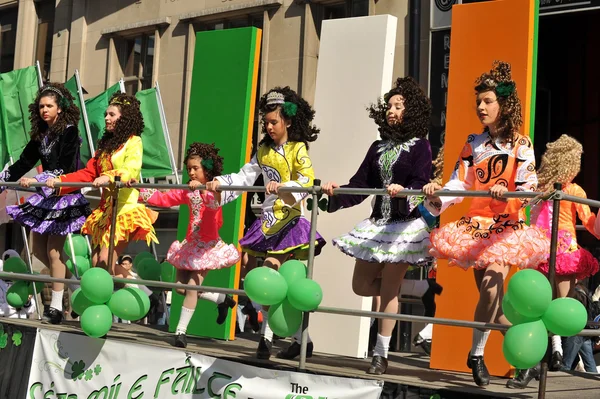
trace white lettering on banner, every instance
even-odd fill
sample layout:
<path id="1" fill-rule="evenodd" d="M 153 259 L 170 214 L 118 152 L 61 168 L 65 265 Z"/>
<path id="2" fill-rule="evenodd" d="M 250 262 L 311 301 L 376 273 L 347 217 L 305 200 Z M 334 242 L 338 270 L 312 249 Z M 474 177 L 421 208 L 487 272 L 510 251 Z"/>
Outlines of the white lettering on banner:
<path id="1" fill-rule="evenodd" d="M 378 399 L 382 390 L 380 382 L 369 380 L 331 377 L 265 369 L 186 352 L 157 347 L 114 341 L 95 339 L 82 335 L 39 329 L 36 338 L 28 387 L 28 399 L 157 399 L 161 398 L 260 399 Z"/>

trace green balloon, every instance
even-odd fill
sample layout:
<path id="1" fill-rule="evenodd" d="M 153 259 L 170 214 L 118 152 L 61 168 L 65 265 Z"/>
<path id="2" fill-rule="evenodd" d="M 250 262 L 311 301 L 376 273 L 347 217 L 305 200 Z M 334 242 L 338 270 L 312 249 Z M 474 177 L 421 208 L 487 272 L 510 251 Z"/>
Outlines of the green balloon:
<path id="1" fill-rule="evenodd" d="M 510 327 L 505 335 L 503 345 L 503 352 L 506 359 L 510 364 L 519 369 L 527 369 L 535 366 L 541 361 L 546 352 L 548 344 L 548 337 L 546 328 L 541 320 L 525 323 Z"/>
<path id="2" fill-rule="evenodd" d="M 71 304 L 72 308 L 78 315 L 82 315 L 85 310 L 89 307 L 96 305 L 86 297 L 81 288 L 77 288 L 71 295 Z"/>
<path id="3" fill-rule="evenodd" d="M 76 256 L 75 259 L 75 263 L 77 267 L 77 276 L 82 277 L 84 273 L 90 269 L 90 260 L 82 256 Z M 68 259 L 65 264 L 70 271 L 74 276 L 75 274 L 73 263 L 71 259 Z"/>
<path id="4" fill-rule="evenodd" d="M 149 252 L 141 252 L 135 256 L 133 263 L 134 267 L 138 268 L 138 265 L 142 260 L 150 258 L 154 259 L 154 255 L 153 255 Z"/>
<path id="5" fill-rule="evenodd" d="M 548 308 L 552 299 L 552 290 L 548 279 L 541 273 L 532 269 L 526 269 L 517 272 L 509 281 L 508 286 L 508 293 L 512 305 L 517 312 L 522 315 L 529 318 L 540 318 Z"/>
<path id="6" fill-rule="evenodd" d="M 175 282 L 176 274 L 176 269 L 169 263 L 165 261 L 161 265 L 161 281 L 166 282 Z"/>
<path id="7" fill-rule="evenodd" d="M 547 310 L 542 317 L 542 319 L 547 329 L 554 334 L 566 337 L 577 335 L 584 329 L 588 321 L 588 316 L 587 311 L 583 304 L 572 298 L 559 298 L 552 301 Z"/>
<path id="8" fill-rule="evenodd" d="M 287 294 L 288 287 L 284 277 L 277 271 L 264 266 L 253 269 L 249 272 L 244 279 L 244 289 L 249 298 L 256 303 L 267 306 L 277 304 L 284 300 Z"/>
<path id="9" fill-rule="evenodd" d="M 87 241 L 84 236 L 78 235 L 72 235 L 73 251 L 71 251 L 71 247 L 69 238 L 67 237 L 65 241 L 64 248 L 66 255 L 71 259 L 74 251 L 75 257 L 80 256 L 86 258 L 89 256 Z"/>
<path id="10" fill-rule="evenodd" d="M 516 311 L 510 301 L 510 297 L 507 292 L 504 296 L 502 302 L 502 310 L 505 316 L 512 325 L 516 325 L 528 322 L 535 321 L 539 319 L 533 318 L 529 318 L 522 315 Z"/>
<path id="11" fill-rule="evenodd" d="M 6 300 L 9 305 L 15 308 L 22 308 L 29 299 L 29 286 L 28 282 L 24 281 L 18 281 L 11 286 L 7 291 L 6 296 Z"/>
<path id="12" fill-rule="evenodd" d="M 107 303 L 113 293 L 114 285 L 111 275 L 105 270 L 97 267 L 89 270 L 81 277 L 81 288 L 86 297 L 95 304 L 102 304 Z"/>
<path id="13" fill-rule="evenodd" d="M 298 260 L 289 260 L 282 264 L 279 269 L 279 273 L 285 278 L 286 282 L 289 286 L 295 281 L 306 278 L 307 274 L 306 266 L 302 262 Z"/>
<path id="14" fill-rule="evenodd" d="M 316 310 L 320 304 L 323 298 L 323 293 L 321 287 L 316 281 L 309 279 L 303 279 L 294 282 L 289 288 L 287 297 L 289 301 L 296 309 L 308 312 Z"/>
<path id="15" fill-rule="evenodd" d="M 287 337 L 292 335 L 300 328 L 302 321 L 302 312 L 294 308 L 286 298 L 280 303 L 270 307 L 268 314 L 269 315 L 268 322 L 270 327 L 275 334 L 281 337 Z"/>
<path id="16" fill-rule="evenodd" d="M 35 295 L 35 293 L 33 289 L 34 285 L 34 283 L 38 294 L 40 294 L 44 287 L 44 283 L 42 282 L 35 282 L 31 281 L 33 282 L 28 282 L 29 290 L 29 294 L 34 295 Z M 33 271 L 35 272 L 33 272 L 34 275 L 38 275 L 41 273 Z"/>
<path id="17" fill-rule="evenodd" d="M 3 272 L 22 273 L 29 273 L 28 270 L 26 263 L 20 258 L 18 257 L 11 257 L 4 261 L 3 266 Z"/>
<path id="18" fill-rule="evenodd" d="M 84 332 L 89 336 L 97 338 L 101 337 L 107 334 L 112 325 L 113 317 L 112 313 L 107 305 L 101 304 L 103 305 L 93 305 L 89 307 L 81 314 L 80 321 L 81 326 Z"/>
<path id="19" fill-rule="evenodd" d="M 146 316 L 150 308 L 150 301 L 148 295 L 139 289 L 137 288 L 130 287 L 116 291 L 109 300 L 108 305 L 113 314 L 122 319 L 132 321 L 139 320 Z"/>
<path id="20" fill-rule="evenodd" d="M 140 261 L 136 268 L 137 271 L 140 277 L 145 280 L 159 281 L 161 277 L 161 265 L 156 259 L 152 258 L 145 258 Z"/>

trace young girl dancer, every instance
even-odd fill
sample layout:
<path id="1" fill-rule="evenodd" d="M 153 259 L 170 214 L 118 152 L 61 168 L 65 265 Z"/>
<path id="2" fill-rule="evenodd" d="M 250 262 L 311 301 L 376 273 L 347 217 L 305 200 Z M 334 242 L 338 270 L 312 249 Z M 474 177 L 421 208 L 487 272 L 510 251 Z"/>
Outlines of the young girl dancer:
<path id="1" fill-rule="evenodd" d="M 308 143 L 316 140 L 320 129 L 311 124 L 315 113 L 307 102 L 288 87 L 281 88 L 277 87 L 268 92 L 259 100 L 259 108 L 263 121 L 262 131 L 265 135 L 259 144 L 256 155 L 237 173 L 217 177 L 206 185 L 208 191 L 215 191 L 221 186 L 239 185 L 252 186 L 261 173 L 266 183 L 266 198 L 262 205 L 261 219 L 255 221 L 246 234 L 239 242 L 243 251 L 255 256 L 265 258 L 264 265 L 276 269 L 292 255 L 297 259 L 307 259 L 309 245 L 310 223 L 303 215 L 301 202 L 308 194 L 279 192 L 279 187 L 309 187 L 313 185 L 314 173 L 308 151 Z M 268 325 L 268 311 L 266 307 L 261 310 L 263 315 L 262 336 L 257 351 L 257 358 L 268 359 L 271 355 L 273 333 Z M 236 199 L 241 193 L 223 190 L 221 203 L 226 204 Z M 315 256 L 319 253 L 325 242 L 321 236 L 317 235 Z"/>
<path id="2" fill-rule="evenodd" d="M 77 168 L 80 144 L 80 139 L 78 130 L 79 110 L 74 104 L 72 95 L 62 84 L 50 83 L 40 89 L 35 100 L 29 107 L 31 126 L 31 139 L 24 149 L 19 159 L 10 167 L 0 173 L 0 182 L 13 182 L 19 180 L 21 187 L 29 187 L 31 182 L 44 182 L 61 174 L 74 172 Z M 79 231 L 90 213 L 89 203 L 77 189 L 67 196 L 63 197 L 50 196 L 51 190 L 40 189 L 22 205 L 7 207 L 7 212 L 16 222 L 31 229 L 33 241 L 32 252 L 50 271 L 51 276 L 57 278 L 65 278 L 68 273 L 64 261 L 63 247 L 67 235 Z M 61 323 L 63 316 L 63 308 L 62 304 L 64 283 L 52 282 L 52 298 L 50 307 L 43 315 L 44 320 L 53 324 Z M 43 172 L 34 178 L 22 177 L 41 160 Z"/>
<path id="3" fill-rule="evenodd" d="M 186 237 L 182 242 L 176 241 L 170 246 L 166 260 L 177 269 L 177 284 L 201 285 L 208 271 L 228 267 L 237 263 L 240 259 L 240 255 L 236 247 L 224 243 L 219 236 L 219 230 L 223 223 L 220 201 L 220 194 L 206 191 L 197 191 L 198 187 L 222 172 L 223 158 L 217 154 L 219 150 L 213 144 L 193 143 L 188 150 L 184 160 L 190 180 L 189 184 L 190 190 L 174 189 L 164 192 L 152 189 L 140 189 L 140 199 L 150 205 L 161 207 L 169 207 L 186 204 L 190 210 L 190 219 Z M 185 296 L 180 319 L 176 329 L 175 346 L 183 348 L 187 346 L 186 329 L 196 309 L 198 297 L 217 304 L 217 325 L 225 322 L 229 309 L 234 307 L 236 303 L 229 295 L 208 292 L 188 291 L 178 288 L 177 293 Z"/>
<path id="4" fill-rule="evenodd" d="M 384 96 L 384 100 L 370 108 L 370 115 L 378 126 L 382 140 L 375 141 L 371 146 L 357 172 L 344 187 L 361 188 L 387 188 L 389 195 L 375 197 L 375 203 L 370 217 L 362 221 L 349 233 L 335 239 L 334 244 L 344 253 L 356 259 L 352 284 L 355 294 L 363 296 L 380 296 L 379 312 L 398 313 L 398 297 L 404 276 L 409 266 L 422 266 L 432 259 L 428 254 L 429 238 L 429 229 L 412 198 L 393 198 L 402 189 L 420 189 L 430 180 L 432 160 L 430 145 L 427 139 L 431 110 L 430 101 L 416 81 L 409 77 L 396 79 L 395 87 Z M 380 375 L 386 372 L 389 343 L 396 320 L 381 319 L 372 361 L 367 373 Z M 333 196 L 333 190 L 339 187 L 337 183 L 329 182 L 323 186 L 324 193 L 330 196 L 328 213 L 359 204 L 369 196 L 363 195 L 347 195 Z"/>
<path id="5" fill-rule="evenodd" d="M 533 146 L 529 138 L 518 132 L 522 124 L 520 103 L 508 63 L 495 61 L 490 72 L 481 75 L 475 86 L 477 114 L 484 127 L 483 133 L 469 135 L 450 180 L 443 188 L 450 190 L 484 190 L 490 192 L 491 197 L 474 198 L 467 214 L 456 222 L 449 223 L 431 233 L 432 255 L 449 260 L 449 264 L 467 269 L 473 266 L 480 297 L 476 309 L 474 319 L 481 322 L 509 324 L 501 311 L 504 281 L 511 265 L 521 268 L 535 268 L 546 259 L 549 249 L 549 241 L 542 229 L 524 224 L 524 205 L 528 202 L 517 198 L 505 200 L 502 196 L 508 191 L 535 191 L 537 184 Z M 473 345 L 467 359 L 467 363 L 478 386 L 489 385 L 489 374 L 483 358 L 484 348 L 490 332 L 474 329 L 473 334 Z M 462 201 L 463 197 L 444 197 L 427 197 L 424 204 L 432 214 L 437 215 L 451 205 Z M 428 195 L 441 188 L 438 184 L 430 183 L 422 189 Z"/>
<path id="6" fill-rule="evenodd" d="M 588 205 L 573 202 L 563 201 L 560 206 L 559 221 L 559 237 L 557 249 L 555 282 L 557 297 L 573 296 L 576 280 L 582 280 L 597 273 L 599 268 L 598 261 L 590 252 L 578 245 L 576 238 L 575 224 L 578 216 L 588 231 L 598 238 L 600 238 L 594 231 L 594 225 L 596 221 L 596 215 L 592 213 Z M 564 134 L 557 140 L 547 144 L 547 148 L 542 158 L 540 167 L 538 171 L 539 191 L 548 192 L 552 190 L 555 182 L 562 182 L 562 190 L 567 194 L 580 197 L 587 198 L 585 191 L 572 180 L 580 173 L 581 164 L 582 146 L 576 139 Z M 532 207 L 531 222 L 539 227 L 547 230 L 548 237 L 550 237 L 552 220 L 552 201 L 543 201 Z M 552 361 L 550 365 L 550 370 L 559 371 L 562 367 L 563 353 L 561 341 L 561 337 L 554 335 L 552 339 Z M 548 273 L 548 263 L 544 262 L 538 267 L 541 272 Z"/>
<path id="7" fill-rule="evenodd" d="M 133 96 L 116 92 L 111 98 L 105 116 L 105 133 L 98 143 L 98 149 L 85 168 L 76 172 L 60 176 L 56 179 L 50 179 L 46 182 L 48 186 L 53 188 L 55 183 L 92 182 L 94 187 L 113 182 L 116 176 L 120 176 L 122 182 L 126 183 L 132 179 L 139 180 L 142 163 L 143 150 L 141 136 L 144 126 L 139 101 Z M 116 277 L 131 278 L 130 272 L 115 262 L 130 241 L 145 240 L 149 245 L 151 241 L 158 242 L 152 224 L 159 214 L 138 203 L 139 190 L 131 188 L 121 188 L 118 195 L 117 208 L 117 221 L 115 227 L 111 226 L 113 190 L 109 187 L 103 187 L 100 204 L 87 219 L 82 229 L 83 233 L 91 236 L 93 250 L 92 257 L 93 265 L 104 268 Z M 108 264 L 110 230 L 115 229 L 113 264 Z M 76 189 L 69 187 L 61 187 L 57 191 L 60 196 L 69 193 Z M 144 286 L 138 286 L 154 299 L 152 292 Z"/>

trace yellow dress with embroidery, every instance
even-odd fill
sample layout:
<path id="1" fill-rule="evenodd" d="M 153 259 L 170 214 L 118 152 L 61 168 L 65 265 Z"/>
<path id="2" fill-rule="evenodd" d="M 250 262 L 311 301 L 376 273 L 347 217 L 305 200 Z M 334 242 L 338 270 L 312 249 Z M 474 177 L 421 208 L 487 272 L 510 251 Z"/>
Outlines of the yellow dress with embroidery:
<path id="1" fill-rule="evenodd" d="M 303 216 L 302 201 L 307 195 L 306 193 L 291 193 L 296 201 L 293 205 L 285 204 L 283 200 L 275 194 L 267 195 L 261 209 L 261 218 L 255 221 L 249 229 L 247 233 L 239 242 L 243 251 L 255 256 L 263 256 L 283 254 L 291 254 L 297 259 L 307 259 L 310 239 L 310 222 Z M 237 173 L 215 177 L 224 186 L 252 186 L 262 173 L 265 182 L 276 181 L 286 187 L 312 187 L 314 179 L 314 173 L 305 142 L 289 142 L 279 146 L 271 145 L 261 145 L 258 149 L 257 154 Z M 233 191 L 223 191 L 221 197 L 222 205 L 234 200 L 242 193 Z M 318 254 L 325 243 L 324 239 L 317 233 L 316 248 L 315 254 Z"/>
<path id="2" fill-rule="evenodd" d="M 143 148 L 141 137 L 132 135 L 119 149 L 111 154 L 102 154 L 99 158 L 93 157 L 87 164 L 85 168 L 73 173 L 60 176 L 61 182 L 93 182 L 97 177 L 108 176 L 113 183 L 116 176 L 120 176 L 122 182 L 126 182 L 133 178 L 139 180 L 142 163 Z M 132 188 L 123 188 L 119 190 L 117 205 L 117 218 L 114 243 L 143 240 L 149 244 L 153 241 L 158 243 L 153 224 L 158 217 L 158 213 L 147 208 L 142 204 L 138 204 L 139 191 Z M 112 209 L 112 200 L 115 192 L 109 188 L 103 188 L 100 204 L 87 219 L 82 229 L 83 233 L 91 236 L 93 247 L 109 247 Z M 66 194 L 78 188 L 60 187 L 59 195 Z"/>

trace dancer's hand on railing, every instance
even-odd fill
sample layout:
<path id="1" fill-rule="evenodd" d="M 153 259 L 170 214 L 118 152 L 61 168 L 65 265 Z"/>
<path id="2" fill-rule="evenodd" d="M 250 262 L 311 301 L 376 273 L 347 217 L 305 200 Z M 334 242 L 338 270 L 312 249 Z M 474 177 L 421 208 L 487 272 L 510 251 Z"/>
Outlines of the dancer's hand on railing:
<path id="1" fill-rule="evenodd" d="M 220 186 L 220 181 L 216 180 L 211 181 L 206 183 L 206 188 L 207 190 L 212 192 L 216 192 Z"/>
<path id="2" fill-rule="evenodd" d="M 321 186 L 323 193 L 329 196 L 333 196 L 334 195 L 333 191 L 335 190 L 333 189 L 339 188 L 339 185 L 334 182 L 327 182 L 326 184 Z"/>
<path id="3" fill-rule="evenodd" d="M 391 184 L 386 187 L 388 193 L 391 197 L 395 197 L 400 191 L 404 190 L 404 187 L 398 184 Z"/>
<path id="4" fill-rule="evenodd" d="M 269 181 L 265 187 L 265 191 L 267 195 L 272 194 L 278 194 L 278 189 L 284 185 L 275 181 Z"/>
<path id="5" fill-rule="evenodd" d="M 105 175 L 104 175 L 97 178 L 93 181 L 92 185 L 97 188 L 110 182 L 110 177 Z"/>
<path id="6" fill-rule="evenodd" d="M 489 191 L 493 199 L 501 200 L 505 200 L 506 201 L 507 200 L 501 197 L 504 195 L 507 191 L 508 193 L 508 188 L 502 185 L 496 184 L 495 185 L 491 187 Z"/>
<path id="7" fill-rule="evenodd" d="M 554 188 L 550 188 L 545 191 L 545 192 L 538 195 L 530 200 L 529 202 L 525 201 L 526 205 L 533 206 L 534 206 L 543 201 L 550 199 L 555 192 L 556 191 Z"/>
<path id="8" fill-rule="evenodd" d="M 48 178 L 50 179 L 46 180 L 45 185 L 50 188 L 55 188 L 55 183 L 59 183 L 61 182 L 59 178 Z"/>
<path id="9" fill-rule="evenodd" d="M 37 181 L 38 180 L 31 178 L 23 177 L 17 182 L 19 182 L 20 186 L 25 188 L 29 188 L 31 183 L 36 183 Z"/>
<path id="10" fill-rule="evenodd" d="M 202 183 L 198 181 L 192 180 L 190 180 L 188 184 L 190 190 L 193 191 L 198 190 L 201 185 L 202 187 Z"/>
<path id="11" fill-rule="evenodd" d="M 422 189 L 423 193 L 427 196 L 429 197 L 433 195 L 435 191 L 442 189 L 442 186 L 436 183 L 429 183 L 425 185 L 424 185 Z"/>
<path id="12" fill-rule="evenodd" d="M 125 182 L 125 186 L 129 188 L 131 188 L 133 184 L 137 184 L 138 182 L 138 180 L 134 178 L 130 179 L 129 181 Z"/>

